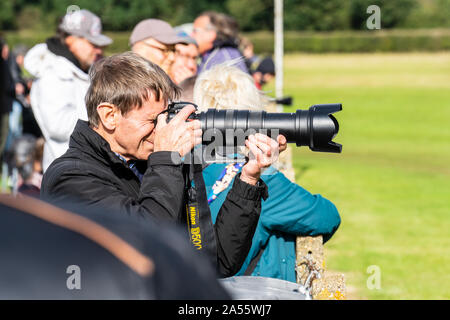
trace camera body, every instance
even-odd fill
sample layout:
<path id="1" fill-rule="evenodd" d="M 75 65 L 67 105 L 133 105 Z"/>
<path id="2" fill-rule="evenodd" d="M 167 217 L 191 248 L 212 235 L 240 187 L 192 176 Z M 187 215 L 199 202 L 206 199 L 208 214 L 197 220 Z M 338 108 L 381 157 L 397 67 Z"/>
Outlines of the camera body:
<path id="1" fill-rule="evenodd" d="M 246 137 L 251 134 L 258 132 L 265 134 L 274 138 L 279 134 L 284 135 L 289 143 L 296 143 L 297 146 L 308 146 L 312 151 L 338 153 L 342 152 L 342 145 L 332 141 L 339 130 L 339 125 L 336 119 L 332 114 L 342 110 L 342 104 L 321 104 L 312 106 L 307 110 L 298 110 L 294 113 L 270 113 L 263 111 L 237 110 L 223 110 L 209 109 L 205 112 L 194 113 L 189 116 L 188 121 L 195 119 L 200 120 L 203 133 L 203 144 L 209 144 L 213 142 L 226 146 L 235 146 L 244 145 Z M 168 114 L 167 121 L 169 121 L 182 109 L 188 105 L 194 105 L 197 110 L 198 108 L 195 104 L 187 102 L 172 102 L 166 111 Z"/>
<path id="2" fill-rule="evenodd" d="M 176 116 L 176 114 L 180 111 L 185 107 L 189 105 L 190 105 L 194 106 L 196 110 L 198 110 L 198 106 L 196 104 L 188 102 L 184 102 L 180 101 L 181 102 L 171 102 L 168 106 L 168 108 L 164 111 L 162 112 L 166 112 L 168 113 L 167 122 L 168 122 L 173 119 L 172 118 Z M 200 119 L 199 118 L 199 113 L 192 113 L 188 118 L 188 120 Z"/>

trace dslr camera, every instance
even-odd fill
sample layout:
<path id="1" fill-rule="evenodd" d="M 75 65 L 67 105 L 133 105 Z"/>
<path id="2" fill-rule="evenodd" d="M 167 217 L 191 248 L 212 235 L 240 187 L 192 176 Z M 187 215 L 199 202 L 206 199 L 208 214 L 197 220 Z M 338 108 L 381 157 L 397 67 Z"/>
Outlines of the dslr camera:
<path id="1" fill-rule="evenodd" d="M 225 110 L 209 109 L 205 112 L 197 112 L 190 115 L 187 121 L 194 119 L 200 120 L 203 133 L 202 144 L 207 145 L 213 143 L 217 146 L 232 147 L 245 145 L 245 140 L 249 135 L 259 132 L 276 139 L 278 134 L 284 135 L 289 143 L 294 143 L 298 146 L 308 146 L 312 151 L 338 153 L 342 153 L 342 145 L 332 141 L 340 129 L 338 122 L 332 114 L 342 110 L 342 104 L 319 104 L 311 106 L 308 110 L 298 110 L 294 113 L 270 113 L 263 111 L 239 110 Z M 198 111 L 197 105 L 189 102 L 172 102 L 164 112 L 168 113 L 167 121 L 171 120 L 179 111 L 187 105 L 194 105 Z"/>

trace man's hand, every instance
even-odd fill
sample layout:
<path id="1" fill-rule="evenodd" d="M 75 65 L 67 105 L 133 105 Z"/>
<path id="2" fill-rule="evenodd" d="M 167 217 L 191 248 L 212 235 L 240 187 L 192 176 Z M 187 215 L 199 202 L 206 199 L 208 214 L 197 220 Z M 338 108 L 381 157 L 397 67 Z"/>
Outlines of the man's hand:
<path id="1" fill-rule="evenodd" d="M 249 160 L 243 167 L 240 179 L 252 185 L 256 185 L 259 179 L 263 169 L 268 167 L 277 161 L 279 153 L 283 151 L 287 148 L 287 141 L 285 137 L 281 135 L 278 136 L 276 141 L 265 135 L 258 133 L 254 135 L 250 135 L 246 141 L 246 146 L 250 149 Z"/>
<path id="2" fill-rule="evenodd" d="M 155 128 L 154 148 L 154 152 L 161 151 L 172 151 L 179 152 L 180 156 L 182 157 L 192 149 L 196 145 L 201 143 L 202 139 L 202 135 L 201 124 L 199 120 L 195 120 L 186 122 L 187 118 L 195 111 L 195 106 L 189 105 L 180 110 L 179 113 L 167 124 L 167 113 L 164 113 L 158 116 L 157 120 L 157 124 Z"/>

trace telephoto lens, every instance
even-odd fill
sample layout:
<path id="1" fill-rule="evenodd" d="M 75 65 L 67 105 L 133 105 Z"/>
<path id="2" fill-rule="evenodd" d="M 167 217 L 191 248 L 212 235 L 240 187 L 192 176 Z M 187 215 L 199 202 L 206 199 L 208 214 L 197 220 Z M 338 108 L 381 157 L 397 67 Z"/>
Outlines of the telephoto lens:
<path id="1" fill-rule="evenodd" d="M 340 129 L 337 119 L 331 114 L 342 110 L 342 104 L 321 104 L 312 106 L 307 110 L 298 110 L 294 113 L 270 113 L 263 111 L 237 110 L 225 110 L 209 109 L 205 112 L 193 113 L 188 119 L 196 119 L 200 120 L 203 133 L 203 144 L 208 144 L 213 142 L 225 146 L 237 146 L 245 144 L 245 139 L 251 134 L 258 132 L 265 134 L 274 138 L 279 134 L 284 135 L 289 143 L 294 143 L 298 146 L 308 146 L 312 151 L 336 153 L 342 152 L 342 145 L 332 141 Z M 168 121 L 185 106 L 193 103 L 181 102 L 174 102 L 169 105 L 168 111 Z"/>

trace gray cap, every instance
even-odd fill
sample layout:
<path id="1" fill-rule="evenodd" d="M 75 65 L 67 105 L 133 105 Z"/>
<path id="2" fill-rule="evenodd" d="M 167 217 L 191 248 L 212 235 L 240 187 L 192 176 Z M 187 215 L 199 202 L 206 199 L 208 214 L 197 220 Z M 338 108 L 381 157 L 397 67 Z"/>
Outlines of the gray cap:
<path id="1" fill-rule="evenodd" d="M 112 43 L 112 39 L 102 34 L 102 26 L 100 18 L 88 10 L 83 9 L 81 10 L 77 10 L 66 14 L 58 27 L 69 34 L 82 37 L 86 39 L 93 44 L 99 46 L 106 46 Z"/>
<path id="2" fill-rule="evenodd" d="M 190 36 L 193 32 L 193 23 L 186 23 L 175 27 L 174 28 L 177 32 L 178 33 L 183 31 L 184 32 L 188 35 Z"/>
<path id="3" fill-rule="evenodd" d="M 130 37 L 130 45 L 133 45 L 137 42 L 144 40 L 148 38 L 152 38 L 164 44 L 169 45 L 180 43 L 187 43 L 183 37 L 179 37 L 174 29 L 167 22 L 157 19 L 147 19 L 138 23 L 133 30 Z"/>
<path id="4" fill-rule="evenodd" d="M 174 28 L 174 29 L 179 37 L 181 37 L 186 41 L 183 41 L 187 44 L 193 44 L 198 47 L 198 44 L 196 40 L 190 36 L 189 35 L 188 33 L 179 26 L 177 27 Z"/>

